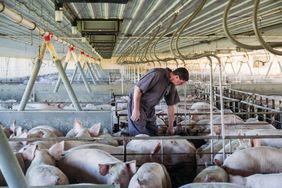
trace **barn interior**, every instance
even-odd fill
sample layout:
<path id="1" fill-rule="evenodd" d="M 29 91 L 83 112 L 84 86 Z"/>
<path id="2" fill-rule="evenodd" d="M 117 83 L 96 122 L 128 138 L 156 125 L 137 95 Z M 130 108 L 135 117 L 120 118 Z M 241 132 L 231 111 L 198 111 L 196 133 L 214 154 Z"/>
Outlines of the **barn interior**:
<path id="1" fill-rule="evenodd" d="M 80 142 L 75 146 L 84 151 L 88 146 L 82 147 L 83 144 L 103 150 L 101 145 L 93 145 L 99 143 L 113 146 L 105 151 L 123 162 L 135 159 L 138 169 L 146 162 L 156 162 L 164 165 L 169 175 L 169 187 L 247 187 L 264 187 L 263 182 L 259 185 L 248 183 L 255 174 L 272 175 L 281 179 L 274 182 L 273 187 L 281 187 L 282 167 L 273 168 L 274 164 L 266 170 L 246 170 L 247 175 L 238 173 L 244 171 L 243 167 L 234 174 L 231 168 L 227 172 L 228 178 L 216 181 L 214 177 L 205 176 L 204 180 L 200 181 L 196 178 L 206 168 L 224 165 L 227 169 L 232 157 L 240 152 L 268 149 L 278 151 L 282 146 L 282 84 L 282 0 L 276 0 L 149 0 L 0 0 L 0 149 L 0 186 L 25 188 L 30 186 L 57 187 L 59 184 L 47 184 L 33 183 L 28 176 L 30 165 L 22 171 L 16 155 L 36 146 L 38 150 L 50 150 L 51 146 L 42 147 L 41 142 L 64 143 L 63 158 L 75 151 L 65 143 Z M 173 70 L 184 66 L 189 72 L 189 81 L 177 88 L 181 100 L 175 107 L 174 136 L 167 134 L 169 120 L 167 106 L 163 99 L 156 107 L 158 136 L 131 137 L 128 133 L 128 96 L 143 75 L 153 68 L 168 68 Z M 72 177 L 56 164 L 67 176 L 70 181 L 61 187 L 135 187 L 133 178 L 126 183 L 101 180 L 86 180 Z M 88 136 L 73 135 L 76 129 L 87 131 Z M 229 175 L 240 175 L 245 179 L 239 183 Z M 143 144 L 152 146 L 153 152 L 137 147 Z M 50 128 L 55 129 L 62 134 L 49 136 Z M 146 187 L 167 187 L 163 185 L 154 186 L 147 182 Z M 156 143 L 162 147 L 159 151 L 153 150 Z M 98 123 L 98 133 L 91 132 Z M 268 175 L 265 181 L 272 181 Z M 138 180 L 140 187 L 143 181 Z M 59 165 L 62 159 L 57 159 Z"/>

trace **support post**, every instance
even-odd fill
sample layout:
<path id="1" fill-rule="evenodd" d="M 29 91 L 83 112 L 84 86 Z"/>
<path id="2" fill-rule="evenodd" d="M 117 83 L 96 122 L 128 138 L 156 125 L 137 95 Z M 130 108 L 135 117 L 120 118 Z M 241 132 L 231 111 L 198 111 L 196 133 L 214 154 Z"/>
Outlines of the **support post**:
<path id="1" fill-rule="evenodd" d="M 96 83 L 93 72 L 92 73 L 91 65 L 90 67 L 89 62 L 86 62 L 86 64 L 90 73 L 93 83 L 93 84 L 97 84 Z"/>
<path id="2" fill-rule="evenodd" d="M 77 111 L 82 111 L 82 110 L 79 104 L 76 96 L 67 77 L 60 60 L 55 50 L 53 45 L 49 42 L 47 42 L 45 43 L 48 49 L 54 60 L 53 60 L 55 64 L 61 78 L 63 82 L 72 103 Z"/>
<path id="3" fill-rule="evenodd" d="M 62 78 L 61 80 L 61 78 L 59 74 L 57 82 L 54 89 L 53 93 L 57 93 L 61 83 Z M 63 65 L 63 70 L 65 71 L 67 67 L 68 62 L 66 60 Z"/>
<path id="4" fill-rule="evenodd" d="M 90 92 L 91 94 L 91 88 L 90 88 L 85 75 L 82 67 L 80 63 L 81 59 L 82 61 L 82 56 L 80 56 L 84 53 L 82 51 L 79 58 L 78 59 L 75 53 L 73 52 L 71 53 L 73 58 L 74 58 L 75 62 L 77 62 L 77 66 L 79 71 L 80 71 L 80 75 L 81 75 L 85 86 L 89 94 Z"/>
<path id="5" fill-rule="evenodd" d="M 71 85 L 66 75 L 60 60 L 56 60 L 55 63 L 56 67 L 63 82 L 69 96 L 77 112 L 78 111 L 82 111 L 82 110 L 79 104 L 76 96 L 72 87 L 71 86 Z"/>
<path id="6" fill-rule="evenodd" d="M 39 57 L 37 58 L 33 68 L 32 71 L 31 77 L 30 77 L 26 88 L 20 103 L 20 105 L 18 109 L 18 111 L 22 111 L 24 110 L 27 103 L 33 87 L 37 76 L 41 66 L 42 62 L 42 60 L 46 51 L 46 46 L 45 41 L 40 48 L 40 50 Z"/>
<path id="7" fill-rule="evenodd" d="M 1 151 L 0 160 L 0 168 L 3 175 L 8 185 L 8 187 L 17 188 L 28 188 L 27 181 L 26 183 L 25 177 L 15 156 L 11 150 L 7 140 L 6 136 L 1 128 L 0 129 L 0 146 L 2 153 Z"/>
<path id="8" fill-rule="evenodd" d="M 95 80 L 97 80 L 98 82 L 99 78 L 97 74 L 96 75 L 95 65 L 94 64 L 90 64 L 91 67 L 94 74 Z"/>
<path id="9" fill-rule="evenodd" d="M 72 84 L 75 78 L 78 68 L 77 64 L 75 67 L 75 69 L 70 82 Z"/>

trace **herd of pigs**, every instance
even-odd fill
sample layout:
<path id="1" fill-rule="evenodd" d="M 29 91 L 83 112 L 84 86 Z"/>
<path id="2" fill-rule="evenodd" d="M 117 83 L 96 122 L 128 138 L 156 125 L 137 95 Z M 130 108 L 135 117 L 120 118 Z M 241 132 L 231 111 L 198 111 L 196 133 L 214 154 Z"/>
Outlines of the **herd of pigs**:
<path id="1" fill-rule="evenodd" d="M 257 188 L 266 187 L 277 188 L 282 186 L 282 138 L 244 138 L 244 135 L 282 135 L 282 131 L 265 122 L 261 122 L 254 118 L 245 120 L 229 111 L 224 110 L 225 115 L 223 119 L 225 130 L 225 135 L 238 135 L 238 139 L 224 141 L 220 139 L 221 131 L 221 116 L 215 114 L 211 120 L 209 115 L 200 115 L 196 113 L 209 112 L 210 104 L 203 102 L 195 102 L 188 111 L 193 115 L 183 118 L 175 128 L 175 133 L 183 132 L 196 133 L 203 135 L 218 135 L 218 139 L 208 140 L 203 140 L 203 144 L 197 146 L 195 140 L 189 140 L 177 135 L 168 137 L 164 139 L 153 139 L 146 135 L 138 135 L 134 138 L 122 137 L 117 133 L 112 135 L 103 130 L 100 123 L 96 123 L 88 129 L 79 120 L 75 120 L 73 128 L 65 134 L 51 126 L 45 125 L 37 126 L 29 130 L 25 130 L 14 122 L 10 127 L 1 127 L 9 139 L 9 144 L 17 159 L 29 185 L 36 186 L 75 184 L 87 183 L 120 185 L 121 188 L 162 188 L 179 187 L 183 188 L 210 187 L 224 187 L 228 188 L 247 187 Z M 0 173 L 0 185 L 6 185 L 4 178 Z M 159 117 L 157 124 L 166 124 Z M 24 141 L 19 141 L 15 138 L 28 138 Z M 214 106 L 213 112 L 220 112 Z M 210 129 L 211 121 L 214 128 Z M 56 138 L 65 138 L 60 141 Z M 54 138 L 48 140 L 44 138 Z"/>

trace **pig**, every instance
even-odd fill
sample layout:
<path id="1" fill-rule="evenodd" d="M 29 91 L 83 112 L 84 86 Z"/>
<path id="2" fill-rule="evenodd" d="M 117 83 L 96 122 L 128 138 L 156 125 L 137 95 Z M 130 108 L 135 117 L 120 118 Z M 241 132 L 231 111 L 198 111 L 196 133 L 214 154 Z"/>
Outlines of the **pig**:
<path id="1" fill-rule="evenodd" d="M 126 147 L 131 150 L 135 152 L 136 156 L 137 164 L 141 165 L 147 162 L 156 162 L 164 164 L 170 174 L 172 181 L 173 187 L 181 185 L 184 182 L 188 182 L 191 180 L 187 179 L 187 174 L 191 174 L 191 178 L 194 178 L 196 166 L 195 157 L 196 147 L 195 149 L 194 145 L 185 139 L 176 139 L 180 136 L 175 136 L 168 140 L 152 140 L 148 139 L 148 135 L 139 134 L 141 135 L 136 135 L 136 137 L 146 137 L 142 140 L 132 140 L 128 143 Z"/>
<path id="2" fill-rule="evenodd" d="M 27 132 L 27 138 L 33 139 L 34 138 L 56 138 L 58 134 L 60 137 L 62 134 L 57 130 L 51 127 L 47 126 L 39 126 L 31 129 Z M 48 149 L 57 142 L 55 141 L 34 141 L 32 143 L 37 145 L 38 149 Z"/>
<path id="3" fill-rule="evenodd" d="M 64 105 L 62 104 L 51 104 L 47 102 L 43 103 L 28 103 L 25 108 L 27 110 L 49 110 L 47 111 L 52 110 L 62 110 L 62 109 Z M 18 105 L 20 104 L 16 104 L 15 106 L 14 104 L 12 108 L 15 110 L 18 110 L 20 106 Z"/>
<path id="4" fill-rule="evenodd" d="M 7 142 L 9 143 L 11 149 L 13 152 L 17 152 L 27 144 L 27 141 L 11 141 L 13 140 Z M 27 132 L 23 132 L 22 134 L 15 136 L 12 134 L 10 138 L 27 138 L 28 134 L 27 136 Z"/>
<path id="5" fill-rule="evenodd" d="M 178 188 L 247 188 L 245 187 L 244 186 L 231 183 L 215 182 L 211 182 L 213 183 L 193 183 L 184 185 Z"/>
<path id="6" fill-rule="evenodd" d="M 0 127 L 3 131 L 7 138 L 9 138 L 11 136 L 12 132 L 9 128 L 5 127 L 0 123 Z"/>
<path id="7" fill-rule="evenodd" d="M 95 142 L 109 144 L 114 146 L 118 146 L 119 145 L 117 140 L 114 139 L 110 134 L 106 133 L 100 134 L 101 124 L 102 123 L 97 123 L 88 129 L 89 128 L 85 128 L 79 120 L 75 120 L 74 124 L 74 128 L 69 131 L 66 136 L 67 137 L 87 138 L 90 138 L 97 137 L 97 141 L 96 139 Z"/>
<path id="8" fill-rule="evenodd" d="M 62 185 L 69 184 L 69 181 L 67 177 L 60 169 L 55 166 L 55 160 L 59 160 L 63 151 L 62 145 L 58 143 L 52 146 L 49 150 L 39 150 L 37 149 L 37 145 L 35 144 L 28 148 L 27 148 L 21 152 L 26 160 L 31 161 L 31 163 L 27 170 L 26 174 L 26 178 L 28 185 L 33 186 L 39 186 L 58 185 Z"/>
<path id="9" fill-rule="evenodd" d="M 222 148 L 222 140 L 213 140 L 213 145 L 210 144 L 212 143 L 208 143 L 204 145 L 197 149 L 196 154 L 198 168 L 196 169 L 201 170 L 204 168 L 202 166 L 206 164 L 210 164 L 212 160 L 210 152 L 211 152 L 211 147 L 213 147 L 213 153 L 215 153 L 219 152 Z"/>
<path id="10" fill-rule="evenodd" d="M 128 188 L 171 188 L 171 181 L 168 173 L 164 165 L 157 163 L 152 162 L 154 163 L 146 163 L 142 165 L 130 180 Z"/>
<path id="11" fill-rule="evenodd" d="M 281 137 L 281 138 L 253 138 L 251 139 L 251 143 L 253 147 L 264 146 L 269 146 L 278 148 L 282 148 L 282 134 L 282 130 L 280 129 L 255 129 L 257 130 L 252 130 L 245 133 L 247 135 L 280 135 Z"/>
<path id="12" fill-rule="evenodd" d="M 84 127 L 80 121 L 76 119 L 75 119 L 74 123 L 74 127 L 66 134 L 66 137 L 70 137 L 71 138 L 75 137 L 90 138 L 92 136 L 98 136 L 99 134 L 100 129 L 101 125 L 100 123 L 95 124 L 91 127 L 89 129 Z"/>
<path id="13" fill-rule="evenodd" d="M 64 136 L 62 132 L 55 128 L 47 125 L 40 125 L 38 126 L 34 127 L 28 131 L 31 132 L 39 130 L 39 131 L 42 130 L 47 130 L 53 133 L 58 137 L 60 137 Z"/>
<path id="14" fill-rule="evenodd" d="M 174 139 L 171 136 L 172 140 L 162 140 L 164 141 L 156 140 L 151 140 L 145 139 L 145 138 L 150 136 L 143 134 L 138 134 L 140 135 L 136 135 L 136 137 L 145 137 L 144 139 L 145 140 L 132 140 L 126 145 L 127 149 L 129 149 L 135 152 L 136 152 L 136 154 L 140 153 L 141 154 L 147 154 L 147 157 L 146 155 L 142 155 L 140 160 L 138 160 L 142 163 L 137 165 L 141 165 L 146 162 L 161 162 L 161 156 L 156 154 L 162 154 L 161 152 L 166 155 L 163 156 L 164 163 L 169 165 L 173 165 L 178 163 L 187 161 L 187 157 L 192 157 L 195 155 L 196 149 L 193 144 L 184 139 Z"/>
<path id="15" fill-rule="evenodd" d="M 205 102 L 197 102 L 193 104 L 190 109 L 192 115 L 191 116 L 191 120 L 196 121 L 196 122 L 203 119 L 209 119 L 210 117 L 210 115 L 205 115 L 193 114 L 193 113 L 210 112 L 210 104 Z M 214 107 L 213 106 L 213 111 L 217 111 L 218 109 Z"/>
<path id="16" fill-rule="evenodd" d="M 230 175 L 230 182 L 241 185 L 245 186 L 248 188 L 262 188 L 266 187 L 275 188 L 281 188 L 282 182 L 282 173 L 279 173 L 275 174 L 256 174 L 246 177 L 238 176 L 234 176 Z"/>
<path id="17" fill-rule="evenodd" d="M 93 143 L 93 141 L 86 141 L 70 140 L 64 140 L 66 141 L 62 141 L 61 144 L 62 144 L 65 151 L 66 151 L 68 150 L 82 145 L 89 144 Z"/>
<path id="18" fill-rule="evenodd" d="M 108 184 L 120 184 L 121 188 L 127 188 L 129 183 L 130 179 L 136 171 L 136 161 L 132 161 L 124 163 L 106 152 L 98 149 L 78 149 L 65 153 L 62 159 L 58 163 L 59 167 L 69 178 L 71 183 L 79 183 L 83 182 L 87 183 Z"/>
<path id="19" fill-rule="evenodd" d="M 242 140 L 244 139 L 235 139 L 237 140 L 232 140 L 231 143 L 224 142 L 226 143 L 225 148 L 226 156 L 232 155 L 229 153 L 232 152 L 248 148 L 252 147 L 249 139 Z M 214 157 L 214 163 L 220 166 L 223 164 L 223 147 Z M 231 145 L 231 149 L 230 147 Z"/>
<path id="20" fill-rule="evenodd" d="M 96 105 L 91 104 L 87 104 L 85 107 L 86 110 L 98 110 L 100 111 L 105 110 L 111 110 L 112 106 L 108 104 Z"/>
<path id="21" fill-rule="evenodd" d="M 210 166 L 204 169 L 195 177 L 193 181 L 194 183 L 207 182 L 228 182 L 229 180 L 227 172 L 222 168 L 217 166 Z"/>
<path id="22" fill-rule="evenodd" d="M 270 147 L 264 146 L 259 147 L 249 148 L 234 152 L 233 154 L 226 158 L 223 164 L 223 167 L 228 173 L 229 174 L 233 175 L 248 176 L 259 173 L 278 173 L 282 172 L 282 150 Z"/>
<path id="23" fill-rule="evenodd" d="M 94 148 L 95 149 L 99 149 L 107 152 L 115 157 L 120 160 L 124 160 L 124 154 L 125 152 L 123 146 L 118 147 L 105 144 L 99 143 L 91 143 L 87 144 L 79 145 L 68 150 L 65 152 L 70 152 L 74 150 L 83 149 L 90 149 Z M 127 160 L 131 160 L 135 159 L 135 157 L 134 152 L 128 149 L 126 151 L 126 158 Z M 63 140 L 62 142 L 64 142 Z"/>

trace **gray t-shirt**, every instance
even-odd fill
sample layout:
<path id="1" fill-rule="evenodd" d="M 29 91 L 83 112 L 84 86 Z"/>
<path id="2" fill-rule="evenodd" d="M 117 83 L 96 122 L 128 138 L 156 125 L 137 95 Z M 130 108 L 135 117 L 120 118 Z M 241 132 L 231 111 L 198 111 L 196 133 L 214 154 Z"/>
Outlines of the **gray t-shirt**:
<path id="1" fill-rule="evenodd" d="M 136 85 L 139 87 L 142 93 L 140 104 L 141 108 L 141 112 L 144 110 L 149 115 L 157 104 L 158 104 L 163 97 L 168 105 L 173 105 L 177 104 L 180 100 L 176 89 L 174 85 L 169 80 L 169 74 L 171 70 L 167 68 L 154 68 L 147 73 L 140 79 Z M 133 91 L 130 96 L 131 100 L 133 97 Z"/>

